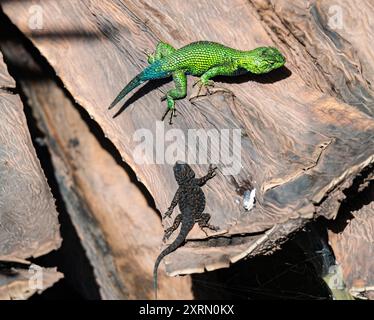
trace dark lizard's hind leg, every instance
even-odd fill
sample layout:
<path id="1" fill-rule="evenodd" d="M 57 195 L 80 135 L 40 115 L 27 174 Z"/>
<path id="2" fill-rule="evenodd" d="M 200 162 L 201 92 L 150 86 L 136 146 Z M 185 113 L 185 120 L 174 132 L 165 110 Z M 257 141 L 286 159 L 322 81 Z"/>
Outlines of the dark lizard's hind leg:
<path id="1" fill-rule="evenodd" d="M 207 213 L 202 213 L 198 220 L 197 221 L 199 226 L 204 233 L 208 236 L 208 235 L 204 229 L 205 228 L 207 228 L 214 231 L 218 231 L 219 229 L 219 227 L 214 226 L 210 224 L 209 225 L 209 221 L 211 217 L 211 215 Z"/>
<path id="2" fill-rule="evenodd" d="M 163 100 L 167 100 L 167 109 L 162 119 L 163 120 L 170 111 L 171 113 L 170 119 L 168 124 L 172 124 L 172 120 L 173 116 L 176 116 L 175 101 L 175 100 L 184 98 L 187 94 L 187 79 L 186 75 L 184 71 L 177 71 L 172 74 L 175 85 L 174 89 L 169 90 L 165 96 L 160 99 Z"/>
<path id="3" fill-rule="evenodd" d="M 162 58 L 167 56 L 177 50 L 168 44 L 163 42 L 159 42 L 156 47 L 156 49 L 154 53 L 152 54 L 147 54 L 147 59 L 149 64 L 151 64 L 158 60 L 162 59 Z"/>

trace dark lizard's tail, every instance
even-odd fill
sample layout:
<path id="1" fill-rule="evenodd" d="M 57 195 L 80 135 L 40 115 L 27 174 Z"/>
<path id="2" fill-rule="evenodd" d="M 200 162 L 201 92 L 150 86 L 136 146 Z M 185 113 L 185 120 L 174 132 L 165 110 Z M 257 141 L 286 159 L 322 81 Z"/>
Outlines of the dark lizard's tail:
<path id="1" fill-rule="evenodd" d="M 183 221 L 182 224 L 180 232 L 176 239 L 167 248 L 162 251 L 156 260 L 154 267 L 153 274 L 154 286 L 155 300 L 157 300 L 157 273 L 159 265 L 161 261 L 164 257 L 177 249 L 178 247 L 182 245 L 186 238 L 188 234 L 191 230 L 194 224 L 193 220 L 189 221 Z"/>
<path id="2" fill-rule="evenodd" d="M 162 78 L 168 75 L 168 72 L 162 71 L 161 68 L 161 63 L 157 61 L 146 68 L 129 82 L 121 91 L 110 105 L 108 109 L 111 109 L 119 102 L 129 93 L 137 87 L 146 81 L 149 80 Z"/>

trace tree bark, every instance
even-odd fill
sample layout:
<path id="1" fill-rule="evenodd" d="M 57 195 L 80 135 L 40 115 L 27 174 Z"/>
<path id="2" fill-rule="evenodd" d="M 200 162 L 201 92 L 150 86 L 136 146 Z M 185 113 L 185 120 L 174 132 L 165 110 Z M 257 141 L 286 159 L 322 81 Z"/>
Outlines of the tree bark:
<path id="1" fill-rule="evenodd" d="M 355 176 L 374 161 L 374 146 L 372 142 L 374 123 L 371 111 L 364 106 L 365 96 L 361 98 L 362 106 L 346 104 L 333 94 L 334 88 L 325 68 L 314 66 L 307 50 L 298 44 L 295 50 L 284 50 L 288 60 L 287 68 L 265 76 L 250 76 L 232 79 L 222 85 L 233 92 L 235 96 L 217 94 L 197 100 L 193 105 L 186 99 L 177 103 L 179 114 L 172 128 L 182 130 L 186 138 L 190 129 L 241 129 L 241 169 L 238 174 L 224 175 L 225 163 L 220 158 L 217 176 L 204 188 L 207 200 L 206 212 L 213 214 L 211 223 L 220 227 L 220 232 L 209 235 L 216 237 L 208 240 L 200 230 L 194 229 L 189 236 L 187 244 L 166 258 L 168 274 L 200 272 L 228 266 L 242 258 L 270 252 L 308 221 L 320 215 L 332 220 L 336 215 L 344 195 L 343 191 L 351 185 Z M 3 9 L 13 22 L 34 44 L 46 58 L 73 97 L 96 121 L 155 199 L 157 208 L 162 212 L 166 211 L 177 189 L 172 170 L 173 163 L 139 164 L 133 156 L 138 143 L 133 137 L 140 130 L 146 129 L 157 139 L 156 127 L 165 107 L 158 99 L 167 88 L 155 82 L 140 90 L 129 106 L 116 117 L 106 109 L 122 87 L 147 65 L 144 50 L 152 51 L 159 39 L 178 48 L 192 41 L 203 40 L 217 41 L 243 50 L 277 43 L 275 33 L 271 33 L 253 3 L 242 0 L 212 2 L 190 1 L 63 1 L 51 0 L 41 3 L 37 1 L 3 3 Z M 30 17 L 29 8 L 31 4 L 39 5 L 43 13 L 43 27 L 39 30 L 30 29 L 28 22 Z M 256 188 L 256 207 L 249 212 L 245 211 L 242 204 L 244 191 Z M 192 166 L 200 177 L 207 172 L 208 163 Z M 206 146 L 200 145 L 199 152 L 219 152 L 219 145 Z M 179 147 L 187 148 L 181 141 Z M 164 130 L 172 129 L 165 124 Z"/>
<path id="2" fill-rule="evenodd" d="M 346 226 L 338 231 L 336 230 L 330 230 L 329 235 L 329 239 L 335 255 L 337 263 L 342 268 L 342 272 L 344 283 L 352 296 L 363 299 L 374 300 L 374 209 L 374 201 L 369 204 L 364 206 L 359 210 L 352 212 L 350 219 L 345 222 Z M 372 191 L 371 200 L 374 195 Z"/>
<path id="3" fill-rule="evenodd" d="M 59 225 L 54 200 L 34 149 L 28 129 L 22 103 L 18 95 L 11 92 L 15 87 L 15 82 L 8 73 L 1 52 L 0 55 L 0 262 L 17 262 L 22 261 L 27 263 L 26 259 L 40 256 L 59 248 L 61 241 L 59 233 Z M 21 299 L 29 296 L 36 292 L 27 286 L 27 270 L 19 270 L 15 269 L 15 276 L 0 272 L 0 299 Z M 53 269 L 44 269 L 39 267 L 46 277 L 46 281 L 43 285 L 43 291 L 61 278 L 62 274 Z"/>
<path id="4" fill-rule="evenodd" d="M 51 153 L 56 178 L 67 210 L 94 271 L 96 281 L 100 289 L 101 299 L 153 299 L 153 265 L 161 247 L 162 229 L 159 216 L 148 204 L 147 200 L 138 187 L 132 182 L 124 167 L 114 159 L 107 148 L 108 143 L 100 129 L 96 130 L 92 127 L 95 123 L 86 119 L 82 110 L 76 106 L 51 75 L 38 64 L 24 47 L 18 44 L 9 42 L 2 49 L 17 67 L 20 72 L 18 80 L 19 85 L 27 99 L 39 128 L 45 135 L 45 141 Z M 158 296 L 162 299 L 192 299 L 190 278 L 166 278 L 160 267 Z M 25 70 L 30 74 L 44 75 L 43 80 L 27 77 Z M 91 123 L 91 128 L 87 122 Z"/>

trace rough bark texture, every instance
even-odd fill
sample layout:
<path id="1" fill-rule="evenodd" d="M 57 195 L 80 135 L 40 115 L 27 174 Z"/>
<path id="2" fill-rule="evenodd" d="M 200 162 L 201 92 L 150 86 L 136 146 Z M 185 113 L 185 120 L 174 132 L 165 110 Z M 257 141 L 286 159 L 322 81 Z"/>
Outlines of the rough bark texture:
<path id="1" fill-rule="evenodd" d="M 371 204 L 366 205 L 359 210 L 352 213 L 352 217 L 346 222 L 347 224 L 343 231 L 338 233 L 330 231 L 329 234 L 330 243 L 333 249 L 338 264 L 342 266 L 344 280 L 346 285 L 353 296 L 374 300 L 374 202 L 369 203 Z"/>
<path id="2" fill-rule="evenodd" d="M 9 75 L 6 65 L 3 60 L 3 56 L 1 52 L 0 53 L 0 88 L 4 90 L 11 89 L 15 88 L 16 84 L 13 78 Z"/>
<path id="3" fill-rule="evenodd" d="M 10 255 L 20 258 L 37 257 L 59 247 L 61 240 L 59 236 L 59 226 L 53 198 L 34 150 L 23 111 L 22 103 L 18 95 L 12 94 L 1 90 L 0 95 L 0 175 L 1 179 L 0 192 L 0 255 Z M 1 79 L 5 79 L 3 88 L 14 86 L 14 82 L 8 74 L 4 74 L 6 67 L 1 59 L 0 64 Z"/>
<path id="4" fill-rule="evenodd" d="M 305 1 L 301 0 L 292 1 L 280 0 L 250 0 L 277 45 L 291 53 L 297 66 L 297 72 L 304 77 L 310 86 L 337 97 L 372 117 L 374 116 L 374 54 L 371 48 L 374 40 L 373 26 L 374 6 L 372 1 L 324 0 Z M 344 279 L 350 291 L 354 296 L 373 299 L 373 271 L 374 261 L 372 236 L 373 232 L 373 204 L 371 203 L 352 213 L 347 225 L 343 230 L 330 233 L 331 244 L 337 259 L 343 270 Z M 374 194 L 370 193 L 367 203 L 374 201 Z M 298 57 L 303 55 L 308 64 L 303 63 Z"/>
<path id="5" fill-rule="evenodd" d="M 63 273 L 57 272 L 56 268 L 43 268 L 34 264 L 29 269 L 13 268 L 6 273 L 0 272 L 0 300 L 23 300 L 27 299 L 36 293 L 40 293 L 52 286 L 56 282 L 63 278 Z M 12 257 L 0 257 L 0 261 L 6 261 L 9 259 L 10 261 L 19 260 Z"/>
<path id="6" fill-rule="evenodd" d="M 5 260 L 15 262 L 32 257 L 38 257 L 60 247 L 59 225 L 53 198 L 37 157 L 29 134 L 25 116 L 23 112 L 23 106 L 19 96 L 9 91 L 15 88 L 15 83 L 8 73 L 0 53 L 0 262 Z M 30 290 L 27 286 L 27 270 L 19 272 L 16 276 L 0 275 L 0 299 L 11 299 L 16 298 L 21 299 L 32 295 L 36 290 Z M 50 286 L 60 278 L 61 274 L 54 270 L 44 269 L 46 277 L 46 288 Z"/>
<path id="7" fill-rule="evenodd" d="M 100 131 L 95 132 L 102 138 L 101 145 L 79 112 L 65 93 L 45 70 L 43 81 L 37 78 L 29 78 L 25 76 L 25 70 L 32 74 L 42 74 L 43 70 L 33 59 L 23 46 L 9 42 L 3 48 L 6 55 L 12 59 L 12 65 L 17 64 L 19 70 L 24 70 L 18 79 L 19 85 L 26 97 L 40 128 L 46 135 L 46 142 L 50 150 L 57 180 L 69 214 L 95 273 L 95 277 L 100 289 L 101 299 L 150 299 L 154 296 L 152 275 L 153 265 L 161 247 L 162 229 L 158 213 L 148 206 L 146 198 L 135 184 L 131 182 L 127 173 L 105 148 L 106 140 Z M 167 278 L 160 269 L 159 285 L 159 296 L 163 299 L 192 299 L 190 278 Z"/>
<path id="8" fill-rule="evenodd" d="M 329 63 L 323 60 L 316 66 L 299 39 L 290 37 L 296 48 L 284 50 L 288 59 L 287 68 L 262 77 L 240 77 L 222 85 L 235 92 L 235 98 L 218 94 L 200 99 L 193 105 L 186 99 L 178 102 L 179 117 L 175 120 L 173 128 L 182 129 L 187 138 L 187 129 L 242 129 L 241 172 L 237 175 L 223 176 L 224 163 L 218 163 L 219 173 L 205 188 L 207 199 L 206 211 L 212 214 L 212 224 L 220 226 L 220 237 L 208 240 L 192 241 L 166 258 L 169 274 L 201 272 L 227 266 L 243 257 L 269 252 L 307 221 L 321 214 L 330 219 L 335 217 L 346 188 L 350 186 L 354 177 L 374 160 L 372 109 L 366 103 L 366 95 L 355 95 L 353 100 L 338 92 L 333 83 L 339 79 L 349 81 L 348 75 L 329 75 Z M 260 4 L 266 11 L 267 1 L 228 0 L 216 2 L 188 1 L 64 1 L 50 0 L 42 3 L 38 1 L 4 2 L 3 9 L 20 30 L 28 36 L 53 67 L 74 98 L 97 122 L 153 196 L 161 213 L 168 207 L 177 187 L 172 172 L 171 164 L 137 164 L 132 154 L 139 143 L 132 138 L 137 129 L 149 129 L 155 138 L 156 122 L 162 115 L 164 108 L 159 99 L 166 86 L 157 89 L 155 84 L 147 86 L 120 115 L 115 117 L 106 108 L 122 87 L 146 65 L 144 50 L 153 50 L 158 40 L 163 40 L 178 48 L 192 41 L 207 39 L 242 49 L 250 49 L 258 46 L 273 45 L 277 37 L 256 9 Z M 29 7 L 37 3 L 43 11 L 43 25 L 41 30 L 31 30 L 29 22 L 30 16 Z M 243 192 L 254 187 L 258 190 L 256 207 L 249 212 L 243 211 L 242 202 Z M 205 239 L 204 233 L 195 228 L 189 239 Z M 206 172 L 207 165 L 196 165 L 192 167 L 200 176 Z M 367 71 L 356 69 L 359 78 L 356 83 L 366 78 Z M 155 228 L 146 217 L 142 228 Z M 326 53 L 335 60 L 337 52 Z M 336 98 L 342 96 L 349 105 Z M 370 84 L 366 80 L 365 88 L 369 91 Z M 200 145 L 200 151 L 206 152 L 206 147 Z M 211 152 L 219 147 L 212 145 Z M 298 17 L 290 11 L 289 16 Z M 355 56 L 360 61 L 364 56 Z M 307 36 L 313 36 L 313 29 Z M 352 72 L 347 65 L 347 73 Z"/>
<path id="9" fill-rule="evenodd" d="M 332 94 L 369 115 L 374 117 L 374 54 L 372 48 L 374 37 L 372 19 L 374 12 L 374 3 L 370 0 L 313 0 L 309 1 L 299 0 L 294 1 L 280 0 L 250 0 L 267 26 L 272 30 L 279 45 L 292 52 L 298 71 L 310 85 Z M 308 64 L 304 64 L 298 57 L 300 53 L 304 55 Z"/>

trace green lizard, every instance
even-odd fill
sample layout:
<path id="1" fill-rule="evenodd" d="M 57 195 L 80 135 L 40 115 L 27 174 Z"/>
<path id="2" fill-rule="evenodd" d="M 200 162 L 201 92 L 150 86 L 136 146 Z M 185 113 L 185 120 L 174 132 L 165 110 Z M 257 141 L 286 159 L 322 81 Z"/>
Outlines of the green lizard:
<path id="1" fill-rule="evenodd" d="M 175 49 L 171 45 L 161 42 L 158 43 L 155 53 L 148 55 L 148 61 L 150 65 L 129 82 L 110 105 L 110 110 L 130 92 L 144 82 L 150 80 L 164 78 L 172 76 L 176 87 L 170 90 L 160 100 L 167 100 L 167 109 L 163 119 L 171 110 L 170 125 L 175 114 L 175 100 L 184 98 L 187 94 L 187 74 L 201 77 L 195 84 L 202 86 L 213 86 L 214 84 L 211 78 L 221 75 L 228 76 L 240 75 L 249 72 L 256 74 L 264 74 L 283 66 L 286 61 L 284 56 L 280 53 L 278 49 L 271 47 L 260 47 L 250 51 L 243 51 L 231 48 L 218 43 L 205 41 L 199 41 L 187 45 L 179 49 Z"/>

